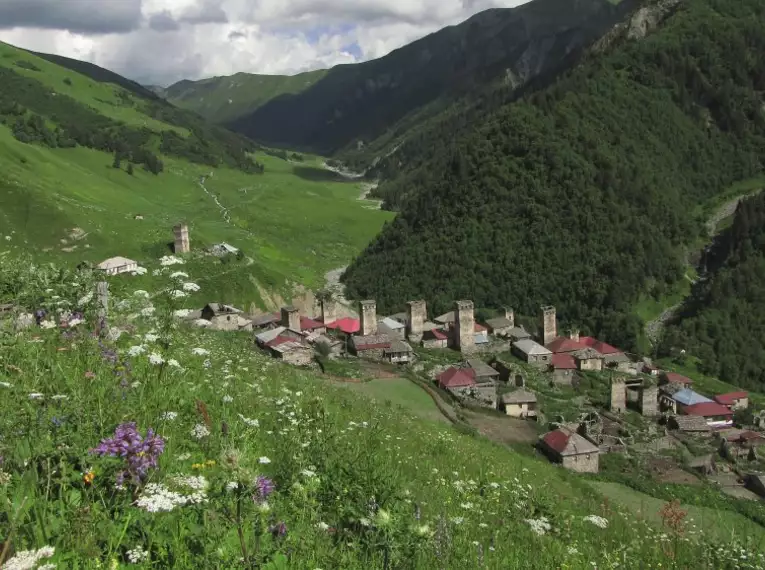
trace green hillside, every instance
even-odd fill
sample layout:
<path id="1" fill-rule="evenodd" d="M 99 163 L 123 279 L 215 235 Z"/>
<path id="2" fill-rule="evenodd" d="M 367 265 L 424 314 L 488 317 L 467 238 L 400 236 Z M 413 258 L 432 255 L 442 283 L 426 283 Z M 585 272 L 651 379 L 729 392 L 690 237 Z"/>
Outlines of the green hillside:
<path id="1" fill-rule="evenodd" d="M 705 261 L 711 272 L 697 283 L 691 295 L 677 316 L 677 320 L 667 328 L 663 342 L 663 354 L 677 356 L 680 350 L 686 351 L 682 359 L 697 360 L 700 371 L 711 376 L 752 389 L 761 390 L 765 384 L 765 295 L 763 287 L 765 280 L 765 195 L 760 194 L 741 203 L 736 212 L 731 226 L 717 239 Z"/>
<path id="2" fill-rule="evenodd" d="M 524 314 L 537 314 L 540 303 L 555 304 L 565 325 L 579 326 L 627 349 L 637 347 L 643 326 L 632 310 L 645 290 L 657 295 L 684 276 L 686 248 L 706 229 L 695 215 L 697 206 L 724 192 L 732 183 L 762 173 L 765 150 L 765 118 L 762 93 L 765 89 L 765 6 L 755 0 L 732 4 L 716 0 L 701 0 L 683 5 L 657 31 L 642 39 L 628 40 L 587 61 L 546 88 L 492 113 L 468 134 L 452 140 L 446 133 L 431 139 L 431 158 L 396 182 L 409 196 L 400 214 L 350 267 L 345 277 L 352 296 L 377 299 L 382 311 L 395 309 L 408 299 L 427 297 L 436 315 L 461 297 L 473 298 L 478 306 L 512 306 Z"/>
<path id="3" fill-rule="evenodd" d="M 226 123 L 231 129 L 268 144 L 305 149 L 325 154 L 366 146 L 380 137 L 386 137 L 386 150 L 394 147 L 409 129 L 466 99 L 472 99 L 478 91 L 491 85 L 509 85 L 512 90 L 539 76 L 552 73 L 576 58 L 578 53 L 618 22 L 637 0 L 628 0 L 615 5 L 607 0 L 536 0 L 512 9 L 493 9 L 482 12 L 456 26 L 448 27 L 372 61 L 334 67 L 308 89 L 275 98 L 248 115 Z"/>
<path id="4" fill-rule="evenodd" d="M 690 505 L 657 514 L 667 503 L 591 476 L 576 476 L 531 453 L 517 452 L 446 425 L 415 417 L 410 408 L 365 398 L 346 388 L 335 387 L 317 373 L 281 365 L 251 350 L 250 336 L 178 328 L 161 316 L 178 306 L 160 295 L 152 300 L 156 316 L 128 317 L 150 303 L 126 287 L 115 294 L 109 318 L 111 329 L 131 329 L 115 341 L 93 335 L 94 303 L 77 302 L 93 286 L 83 276 L 49 267 L 3 264 L 0 268 L 0 294 L 13 289 L 20 299 L 37 299 L 35 307 L 52 309 L 63 304 L 84 309 L 84 323 L 64 330 L 33 329 L 10 335 L 0 328 L 5 348 L 0 366 L 0 434 L 15 434 L 0 440 L 0 564 L 15 568 L 24 551 L 41 549 L 42 562 L 75 569 L 119 568 L 264 568 L 420 569 L 427 568 L 493 569 L 690 568 L 701 570 L 762 568 L 764 531 L 756 521 L 762 510 L 754 501 L 747 505 L 748 518 L 732 510 L 705 508 L 708 490 Z M 128 456 L 109 456 L 111 438 L 123 432 Z M 188 279 L 196 283 L 203 275 L 190 271 Z"/>
<path id="5" fill-rule="evenodd" d="M 296 94 L 308 89 L 325 76 L 327 70 L 317 70 L 289 76 L 238 73 L 231 76 L 217 77 L 197 81 L 183 80 L 161 90 L 160 95 L 175 106 L 197 112 L 208 120 L 218 123 L 230 122 L 251 113 L 271 100 L 285 94 Z"/>
<path id="6" fill-rule="evenodd" d="M 290 162 L 257 152 L 253 143 L 154 98 L 145 99 L 112 83 L 102 82 L 0 43 L 0 151 L 0 233 L 16 251 L 34 250 L 41 259 L 60 260 L 74 266 L 84 260 L 95 263 L 116 255 L 131 257 L 140 263 L 171 254 L 172 226 L 182 220 L 189 224 L 194 252 L 187 263 L 203 268 L 221 299 L 233 303 L 264 305 L 272 294 L 288 296 L 294 284 L 321 287 L 324 273 L 348 262 L 393 215 L 375 210 L 358 198 L 362 189 L 323 170 L 319 158 L 301 156 Z M 224 240 L 242 250 L 245 258 L 221 265 L 219 260 L 201 255 L 204 248 Z M 207 177 L 203 187 L 199 183 L 203 174 Z"/>

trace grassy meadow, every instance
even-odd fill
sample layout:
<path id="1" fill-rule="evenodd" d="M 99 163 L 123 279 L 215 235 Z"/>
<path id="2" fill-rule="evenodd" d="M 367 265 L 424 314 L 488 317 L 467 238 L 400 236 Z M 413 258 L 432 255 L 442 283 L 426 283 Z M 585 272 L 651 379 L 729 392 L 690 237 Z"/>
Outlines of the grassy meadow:
<path id="1" fill-rule="evenodd" d="M 421 418 L 395 403 L 384 405 L 324 379 L 316 372 L 283 366 L 253 350 L 249 336 L 182 328 L 171 316 L 186 300 L 154 291 L 123 291 L 113 296 L 108 331 L 97 323 L 88 275 L 6 261 L 0 268 L 0 292 L 45 312 L 40 325 L 21 331 L 2 327 L 0 375 L 0 563 L 6 567 L 113 568 L 248 568 L 277 569 L 462 568 L 466 569 L 553 568 L 764 568 L 762 542 L 740 526 L 707 531 L 688 524 L 670 507 L 660 519 L 635 517 L 631 508 L 609 500 L 587 480 L 534 458 Z M 196 282 L 201 275 L 174 276 L 154 265 L 149 270 L 161 270 L 166 290 L 179 290 L 181 281 Z"/>

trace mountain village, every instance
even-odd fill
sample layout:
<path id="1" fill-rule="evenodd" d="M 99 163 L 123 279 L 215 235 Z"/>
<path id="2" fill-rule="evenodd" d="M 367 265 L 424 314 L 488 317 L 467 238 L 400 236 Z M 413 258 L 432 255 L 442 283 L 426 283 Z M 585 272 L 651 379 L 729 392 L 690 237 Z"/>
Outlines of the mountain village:
<path id="1" fill-rule="evenodd" d="M 598 473 L 600 456 L 610 453 L 658 453 L 693 441 L 692 448 L 704 451 L 690 460 L 687 466 L 714 481 L 735 496 L 765 496 L 765 455 L 765 411 L 752 415 L 751 425 L 734 426 L 734 414 L 749 407 L 749 393 L 741 391 L 705 395 L 693 389 L 693 379 L 657 367 L 649 359 L 629 354 L 597 338 L 580 335 L 576 329 L 560 336 L 555 306 L 541 306 L 539 315 L 540 333 L 536 336 L 516 324 L 513 309 L 504 308 L 500 316 L 477 323 L 472 300 L 455 300 L 454 310 L 429 319 L 426 300 L 407 301 L 405 312 L 379 317 L 375 300 L 361 300 L 354 312 L 330 295 L 315 302 L 315 316 L 304 315 L 295 306 L 283 306 L 279 312 L 250 315 L 231 305 L 215 302 L 183 316 L 187 322 L 213 330 L 250 332 L 257 347 L 283 363 L 296 366 L 312 366 L 317 353 L 331 359 L 358 359 L 416 369 L 420 350 L 462 354 L 461 363 L 434 369 L 426 380 L 464 405 L 499 411 L 511 418 L 535 422 L 545 419 L 538 392 L 542 384 L 557 389 L 576 389 L 583 376 L 594 374 L 600 384 L 608 384 L 609 400 L 602 406 L 578 406 L 578 416 L 567 421 L 561 414 L 543 423 L 551 429 L 539 438 L 535 447 L 553 462 L 573 471 Z M 115 258 L 97 266 L 107 275 L 136 271 L 137 262 Z M 181 224 L 174 227 L 176 254 L 190 252 L 188 226 Z M 637 413 L 648 421 L 642 434 L 624 419 L 626 413 Z M 239 251 L 225 243 L 208 254 L 225 255 Z M 535 391 L 528 380 L 532 372 L 542 380 Z"/>

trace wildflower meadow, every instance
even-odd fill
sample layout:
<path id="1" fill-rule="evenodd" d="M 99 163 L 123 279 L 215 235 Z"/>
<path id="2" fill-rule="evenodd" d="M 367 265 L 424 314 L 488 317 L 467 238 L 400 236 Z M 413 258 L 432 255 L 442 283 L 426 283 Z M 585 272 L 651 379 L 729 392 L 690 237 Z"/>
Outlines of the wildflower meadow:
<path id="1" fill-rule="evenodd" d="M 30 313 L 31 321 L 20 327 L 18 315 L 1 322 L 0 331 L 0 568 L 11 570 L 42 568 L 104 568 L 415 569 L 765 568 L 761 546 L 744 537 L 720 543 L 684 525 L 681 509 L 668 502 L 663 526 L 613 507 L 584 480 L 544 462 L 437 423 L 415 418 L 406 411 L 327 384 L 318 373 L 282 365 L 255 350 L 250 334 L 207 331 L 182 325 L 175 316 L 191 309 L 175 291 L 197 290 L 193 275 L 170 276 L 177 267 L 148 268 L 167 275 L 167 286 L 157 291 L 132 291 L 129 277 L 112 281 L 108 315 L 102 315 L 91 275 L 7 260 L 0 270 L 0 300 L 11 299 Z"/>

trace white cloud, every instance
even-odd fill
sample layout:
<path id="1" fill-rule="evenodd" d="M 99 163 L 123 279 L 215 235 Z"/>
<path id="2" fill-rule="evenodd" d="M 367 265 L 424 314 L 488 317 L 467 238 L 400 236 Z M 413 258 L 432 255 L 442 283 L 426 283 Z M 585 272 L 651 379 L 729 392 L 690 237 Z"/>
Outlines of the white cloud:
<path id="1" fill-rule="evenodd" d="M 68 0 L 75 18 L 54 10 L 44 10 L 45 5 L 61 7 L 61 0 L 25 0 L 34 10 L 24 11 L 20 0 L 0 0 L 0 17 L 7 1 L 8 14 L 0 28 L 0 40 L 29 49 L 86 60 L 142 82 L 166 85 L 181 79 L 196 79 L 239 72 L 285 74 L 376 58 L 445 26 L 458 23 L 487 8 L 516 6 L 526 0 L 313 0 L 111 0 L 107 3 L 94 0 Z M 140 2 L 140 18 L 136 18 L 136 6 Z"/>

